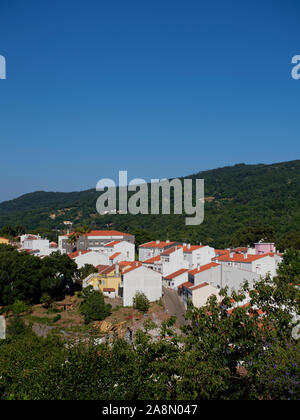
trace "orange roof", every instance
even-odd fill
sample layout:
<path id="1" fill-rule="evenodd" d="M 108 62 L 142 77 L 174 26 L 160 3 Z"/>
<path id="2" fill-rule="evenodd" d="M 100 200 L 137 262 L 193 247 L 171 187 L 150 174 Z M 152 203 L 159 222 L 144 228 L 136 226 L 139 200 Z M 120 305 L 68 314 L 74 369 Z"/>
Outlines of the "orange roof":
<path id="1" fill-rule="evenodd" d="M 185 245 L 187 246 L 180 245 L 181 248 L 183 248 L 183 252 L 186 253 L 190 253 L 196 250 L 204 247 L 204 245 L 191 245 L 189 246 Z"/>
<path id="2" fill-rule="evenodd" d="M 123 268 L 122 274 L 127 274 L 127 273 L 136 269 L 142 266 L 142 263 L 139 261 L 132 261 L 134 262 L 130 262 L 130 266 L 128 269 L 126 266 L 124 270 Z"/>
<path id="3" fill-rule="evenodd" d="M 112 247 L 117 244 L 121 242 L 122 241 L 114 241 L 110 242 L 103 246 L 108 247 Z"/>
<path id="4" fill-rule="evenodd" d="M 272 257 L 275 254 L 269 253 L 265 253 L 267 254 L 255 255 L 248 255 L 245 259 L 244 255 L 240 254 L 233 254 L 230 258 L 230 255 L 224 255 L 217 257 L 213 258 L 214 260 L 223 261 L 239 262 L 244 263 L 250 263 L 254 261 L 265 257 L 270 256 Z"/>
<path id="5" fill-rule="evenodd" d="M 227 250 L 215 249 L 215 254 L 222 255 L 226 255 L 230 253 L 230 250 Z"/>
<path id="6" fill-rule="evenodd" d="M 160 255 L 153 257 L 148 259 L 144 261 L 143 262 L 143 263 L 150 264 L 151 264 L 157 261 L 160 261 Z"/>
<path id="7" fill-rule="evenodd" d="M 178 288 L 182 288 L 184 287 L 188 288 L 194 286 L 194 284 L 188 281 L 189 282 L 186 282 L 178 286 Z"/>
<path id="8" fill-rule="evenodd" d="M 104 274 L 102 275 L 108 274 L 115 270 L 115 265 L 108 266 L 102 265 L 100 265 L 96 267 L 98 270 L 99 274 Z"/>
<path id="9" fill-rule="evenodd" d="M 165 280 L 171 280 L 188 271 L 187 269 L 181 269 L 177 271 L 164 277 Z"/>
<path id="10" fill-rule="evenodd" d="M 197 268 L 190 271 L 188 272 L 192 275 L 194 275 L 207 270 L 212 268 L 215 267 L 219 266 L 219 264 L 213 262 L 208 264 L 207 264 L 200 267 L 199 269 Z"/>
<path id="11" fill-rule="evenodd" d="M 234 248 L 233 251 L 236 252 L 241 252 L 246 253 L 248 252 L 248 248 L 246 247 L 237 247 L 239 248 Z"/>
<path id="12" fill-rule="evenodd" d="M 162 252 L 164 253 L 160 254 L 163 256 L 167 256 L 176 251 L 177 249 L 177 247 L 173 247 L 169 248 Z"/>
<path id="13" fill-rule="evenodd" d="M 92 251 L 88 250 L 80 250 L 69 254 L 67 255 L 72 259 L 73 259 L 79 256 L 79 255 L 83 255 Z"/>
<path id="14" fill-rule="evenodd" d="M 117 256 L 121 254 L 120 252 L 117 252 L 115 253 L 109 257 L 109 260 L 114 260 Z"/>
<path id="15" fill-rule="evenodd" d="M 190 287 L 189 286 L 190 290 L 191 290 L 193 291 L 198 289 L 201 288 L 208 286 L 210 285 L 206 282 L 205 282 L 203 283 L 202 283 L 198 285 Z"/>
<path id="16" fill-rule="evenodd" d="M 158 241 L 160 242 L 158 244 L 156 241 L 152 241 L 141 245 L 139 246 L 142 248 L 164 248 L 171 245 L 175 244 L 175 242 Z"/>

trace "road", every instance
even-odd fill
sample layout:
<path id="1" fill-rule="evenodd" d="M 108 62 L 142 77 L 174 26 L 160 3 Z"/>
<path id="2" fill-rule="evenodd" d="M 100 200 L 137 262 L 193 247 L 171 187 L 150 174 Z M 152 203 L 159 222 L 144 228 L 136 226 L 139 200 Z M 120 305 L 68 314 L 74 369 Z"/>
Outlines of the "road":
<path id="1" fill-rule="evenodd" d="M 183 303 L 179 296 L 178 297 L 177 291 L 167 288 L 163 287 L 163 291 L 164 295 L 162 299 L 165 307 L 168 311 L 168 314 L 172 316 L 174 315 L 177 317 L 177 321 L 180 326 L 186 325 L 186 321 L 184 317 L 185 312 L 185 308 Z"/>

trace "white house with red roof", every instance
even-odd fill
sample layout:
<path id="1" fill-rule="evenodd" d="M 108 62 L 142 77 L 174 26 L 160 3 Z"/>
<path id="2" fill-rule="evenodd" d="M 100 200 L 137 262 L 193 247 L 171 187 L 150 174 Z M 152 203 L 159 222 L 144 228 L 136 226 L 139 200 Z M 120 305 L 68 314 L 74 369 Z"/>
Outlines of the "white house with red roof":
<path id="1" fill-rule="evenodd" d="M 156 271 L 160 272 L 164 277 L 181 269 L 188 269 L 189 265 L 187 261 L 184 259 L 183 248 L 179 245 L 175 245 L 166 249 L 158 255 L 154 256 L 149 259 L 142 261 L 143 265 Z"/>
<path id="2" fill-rule="evenodd" d="M 137 292 L 141 292 L 145 294 L 151 303 L 160 299 L 162 295 L 162 276 L 160 273 L 146 267 L 142 265 L 138 262 L 132 264 L 132 266 L 122 271 L 121 280 L 121 285 L 120 289 L 123 297 L 123 306 L 133 306 L 133 299 Z"/>
<path id="3" fill-rule="evenodd" d="M 221 265 L 214 262 L 212 262 L 202 266 L 198 266 L 198 267 L 188 272 L 188 281 L 192 283 L 195 287 L 196 286 L 200 284 L 207 283 L 217 288 L 220 284 L 221 274 Z"/>
<path id="4" fill-rule="evenodd" d="M 139 248 L 139 260 L 142 261 L 148 260 L 159 255 L 169 248 L 177 244 L 176 242 L 171 242 L 168 240 L 164 241 L 156 240 L 157 241 L 153 241 L 140 245 Z"/>
<path id="5" fill-rule="evenodd" d="M 168 275 L 164 276 L 163 277 L 163 285 L 166 287 L 171 288 L 177 290 L 178 286 L 188 281 L 188 269 L 180 269 Z"/>
<path id="6" fill-rule="evenodd" d="M 275 276 L 276 274 L 277 263 L 274 257 L 274 254 L 271 253 L 259 255 L 252 255 L 242 254 L 230 252 L 228 254 L 220 256 L 216 256 L 213 260 L 218 263 L 231 267 L 240 269 L 250 271 L 257 274 L 261 276 L 265 276 L 269 273 L 271 276 Z"/>
<path id="7" fill-rule="evenodd" d="M 129 242 L 125 241 L 111 241 L 103 246 L 101 249 L 104 254 L 108 256 L 109 256 L 110 259 L 116 259 L 119 261 L 134 261 L 135 259 L 135 245 Z"/>
<path id="8" fill-rule="evenodd" d="M 110 264 L 109 257 L 100 252 L 88 250 L 81 250 L 68 254 L 69 257 L 75 261 L 78 267 L 78 269 L 82 268 L 85 264 L 90 264 L 96 267 L 99 265 L 108 265 Z"/>
<path id="9" fill-rule="evenodd" d="M 184 257 L 184 259 L 188 262 L 190 270 L 191 269 L 196 267 L 199 265 L 204 265 L 210 263 L 215 256 L 215 252 L 214 248 L 211 247 L 206 245 L 199 245 L 183 244 L 182 246 Z"/>
<path id="10" fill-rule="evenodd" d="M 33 251 L 31 250 L 39 251 L 40 254 L 44 251 L 47 255 L 50 255 L 48 254 L 55 251 L 50 247 L 50 242 L 48 239 L 44 239 L 40 236 L 39 235 L 35 235 L 27 234 L 28 235 L 23 235 L 20 237 L 21 249 L 24 250 Z"/>
<path id="11" fill-rule="evenodd" d="M 181 292 L 185 306 L 187 306 L 189 299 L 197 309 L 206 305 L 208 300 L 212 295 L 216 296 L 218 302 L 220 302 L 222 299 L 217 288 L 205 282 L 195 285 L 189 282 L 187 282 L 181 286 Z"/>

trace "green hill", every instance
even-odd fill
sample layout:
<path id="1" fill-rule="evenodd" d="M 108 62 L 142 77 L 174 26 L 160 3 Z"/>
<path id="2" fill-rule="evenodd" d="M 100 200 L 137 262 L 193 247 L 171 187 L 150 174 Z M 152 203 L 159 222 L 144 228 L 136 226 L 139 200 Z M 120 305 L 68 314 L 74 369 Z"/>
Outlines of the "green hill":
<path id="1" fill-rule="evenodd" d="M 64 230 L 63 220 L 71 220 L 75 225 L 88 225 L 92 228 L 112 228 L 136 234 L 138 242 L 152 238 L 176 240 L 207 243 L 217 247 L 225 247 L 231 245 L 245 245 L 262 238 L 266 240 L 274 240 L 281 249 L 292 245 L 300 248 L 300 160 L 269 165 L 262 164 L 252 165 L 240 164 L 197 173 L 186 178 L 205 178 L 205 216 L 203 224 L 199 226 L 185 226 L 184 215 L 113 215 L 99 216 L 96 211 L 96 201 L 100 193 L 94 190 L 67 193 L 39 191 L 21 196 L 17 199 L 0 203 L 0 228 L 7 225 L 23 225 L 27 229 L 42 232 Z"/>

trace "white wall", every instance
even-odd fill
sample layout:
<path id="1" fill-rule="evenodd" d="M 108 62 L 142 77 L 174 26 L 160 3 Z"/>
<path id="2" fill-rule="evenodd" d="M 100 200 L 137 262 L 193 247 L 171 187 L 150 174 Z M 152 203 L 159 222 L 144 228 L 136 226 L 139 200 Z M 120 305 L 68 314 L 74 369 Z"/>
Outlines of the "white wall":
<path id="1" fill-rule="evenodd" d="M 221 301 L 221 298 L 218 292 L 218 289 L 210 285 L 208 285 L 198 289 L 192 290 L 192 301 L 193 305 L 197 308 L 199 308 L 206 305 L 207 301 L 210 296 L 214 295 L 216 296 L 218 301 Z"/>
<path id="2" fill-rule="evenodd" d="M 146 295 L 150 302 L 156 301 L 160 299 L 162 295 L 162 278 L 161 274 L 145 267 L 141 266 L 123 275 L 123 306 L 133 306 L 133 299 L 136 293 L 136 292 L 140 291 Z"/>
<path id="3" fill-rule="evenodd" d="M 164 280 L 164 286 L 167 287 L 177 290 L 178 286 L 188 281 L 188 271 L 185 272 L 176 277 L 171 280 Z"/>
<path id="4" fill-rule="evenodd" d="M 233 290 L 238 291 L 241 287 L 245 281 L 248 281 L 250 288 L 253 288 L 254 283 L 261 278 L 259 274 L 251 272 L 251 271 L 233 267 L 223 264 L 220 266 L 222 267 L 220 280 L 219 285 L 220 288 L 224 288 L 228 285 L 229 292 Z"/>
<path id="5" fill-rule="evenodd" d="M 90 264 L 96 267 L 96 266 L 101 265 L 109 265 L 109 260 L 108 256 L 96 251 L 90 251 L 90 252 L 83 254 L 79 255 L 78 257 L 74 258 L 75 263 L 76 262 L 79 269 L 83 267 L 86 264 Z"/>
<path id="6" fill-rule="evenodd" d="M 216 287 L 220 284 L 221 276 L 221 267 L 219 264 L 218 266 L 212 267 L 208 269 L 196 274 L 193 277 L 190 273 L 189 277 L 190 281 L 194 283 L 195 286 L 203 283 L 206 282 L 211 285 Z"/>

